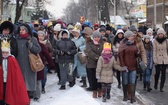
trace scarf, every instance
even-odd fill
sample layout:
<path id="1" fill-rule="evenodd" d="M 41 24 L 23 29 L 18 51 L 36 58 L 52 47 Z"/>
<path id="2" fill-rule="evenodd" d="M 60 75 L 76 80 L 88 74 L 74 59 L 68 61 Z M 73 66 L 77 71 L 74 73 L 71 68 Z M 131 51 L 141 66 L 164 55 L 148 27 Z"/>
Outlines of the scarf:
<path id="1" fill-rule="evenodd" d="M 93 40 L 93 42 L 96 46 L 97 45 L 100 43 L 97 41 Z"/>
<path id="2" fill-rule="evenodd" d="M 4 40 L 5 39 L 9 39 L 13 36 L 10 34 L 4 34 L 6 35 L 1 34 L 0 37 L 0 39 Z"/>
<path id="3" fill-rule="evenodd" d="M 127 45 L 131 45 L 135 42 L 133 41 L 128 41 L 127 39 L 126 44 Z"/>
<path id="4" fill-rule="evenodd" d="M 45 45 L 46 45 L 47 41 L 48 40 L 43 40 L 45 41 L 38 41 L 41 43 Z"/>
<path id="5" fill-rule="evenodd" d="M 161 44 L 166 40 L 165 36 L 164 38 L 156 38 L 157 41 Z"/>
<path id="6" fill-rule="evenodd" d="M 23 38 L 23 39 L 28 37 L 30 35 L 27 33 L 25 34 L 20 34 L 20 37 Z"/>
<path id="7" fill-rule="evenodd" d="M 111 58 L 112 58 L 112 54 L 108 54 L 102 53 L 101 56 L 102 56 L 104 60 L 104 64 L 108 64 L 109 63 Z"/>

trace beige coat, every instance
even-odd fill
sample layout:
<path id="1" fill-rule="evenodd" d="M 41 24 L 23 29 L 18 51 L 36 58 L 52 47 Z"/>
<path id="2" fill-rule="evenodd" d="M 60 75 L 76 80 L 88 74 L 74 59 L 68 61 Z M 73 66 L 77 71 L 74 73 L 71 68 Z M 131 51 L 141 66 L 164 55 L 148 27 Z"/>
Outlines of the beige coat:
<path id="1" fill-rule="evenodd" d="M 140 51 L 140 55 L 143 62 L 147 64 L 147 61 L 146 54 L 142 40 L 142 38 L 138 36 L 135 41 L 136 41 L 136 45 L 139 51 Z"/>
<path id="2" fill-rule="evenodd" d="M 96 73 L 96 77 L 100 77 L 100 79 L 98 79 L 98 82 L 103 83 L 112 83 L 113 81 L 113 67 L 118 70 L 121 70 L 122 72 L 122 67 L 119 66 L 116 61 L 114 57 L 112 57 L 109 63 L 110 64 L 104 64 L 104 60 L 102 56 L 100 56 L 97 64 Z"/>
<path id="3" fill-rule="evenodd" d="M 153 55 L 154 63 L 157 64 L 168 64 L 168 52 L 167 51 L 168 45 L 166 45 L 168 42 L 168 40 L 166 40 L 161 44 L 157 42 L 159 41 L 154 40 L 153 43 Z"/>

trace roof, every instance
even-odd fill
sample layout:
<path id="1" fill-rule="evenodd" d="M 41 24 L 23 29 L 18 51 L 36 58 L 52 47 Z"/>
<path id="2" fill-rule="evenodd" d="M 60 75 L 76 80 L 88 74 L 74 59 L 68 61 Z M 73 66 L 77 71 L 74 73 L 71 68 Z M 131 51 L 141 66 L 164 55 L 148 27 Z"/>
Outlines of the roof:
<path id="1" fill-rule="evenodd" d="M 120 16 L 110 16 L 110 19 L 111 23 L 114 23 L 114 19 L 115 21 L 115 25 L 127 25 L 123 18 Z"/>

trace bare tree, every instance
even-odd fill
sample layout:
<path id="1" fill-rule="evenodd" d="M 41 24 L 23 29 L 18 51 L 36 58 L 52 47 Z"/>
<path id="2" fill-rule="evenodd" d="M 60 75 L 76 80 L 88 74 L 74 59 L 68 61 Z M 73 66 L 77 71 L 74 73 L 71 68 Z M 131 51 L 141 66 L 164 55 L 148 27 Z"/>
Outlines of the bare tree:
<path id="1" fill-rule="evenodd" d="M 131 0 L 130 4 L 127 0 L 125 1 L 124 2 L 124 6 L 126 10 L 126 13 L 129 14 L 132 8 L 135 6 L 133 0 Z"/>

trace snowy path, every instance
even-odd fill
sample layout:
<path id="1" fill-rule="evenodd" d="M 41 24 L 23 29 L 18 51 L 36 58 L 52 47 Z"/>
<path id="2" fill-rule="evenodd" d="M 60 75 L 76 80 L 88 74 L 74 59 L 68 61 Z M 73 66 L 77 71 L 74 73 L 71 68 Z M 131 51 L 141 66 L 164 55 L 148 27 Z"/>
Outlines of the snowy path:
<path id="1" fill-rule="evenodd" d="M 138 101 L 133 104 L 130 104 L 130 101 L 124 102 L 122 100 L 122 92 L 121 90 L 117 88 L 117 83 L 116 79 L 114 79 L 114 83 L 112 84 L 111 95 L 111 99 L 106 102 L 107 103 L 102 102 L 102 98 L 98 98 L 96 99 L 92 98 L 92 92 L 85 91 L 84 89 L 80 87 L 81 83 L 80 85 L 79 80 L 77 80 L 77 85 L 71 88 L 67 86 L 66 88 L 68 89 L 64 90 L 59 90 L 60 85 L 57 85 L 58 79 L 56 76 L 55 72 L 54 74 L 48 74 L 48 79 L 46 89 L 46 93 L 41 95 L 41 97 L 39 102 L 33 102 L 35 101 L 31 100 L 31 105 L 142 105 L 142 103 Z M 140 97 L 141 98 L 141 96 L 137 94 L 139 98 Z M 142 99 L 144 102 L 145 100 L 142 97 Z"/>

